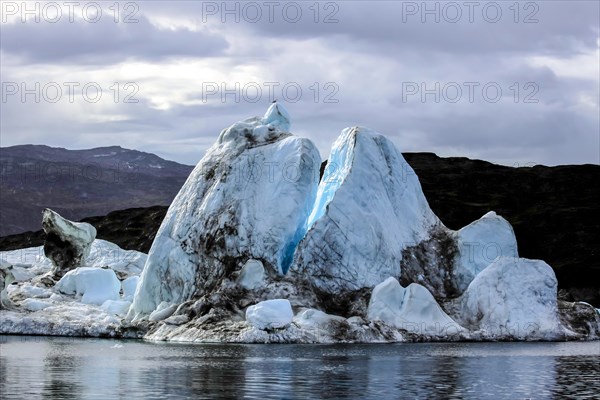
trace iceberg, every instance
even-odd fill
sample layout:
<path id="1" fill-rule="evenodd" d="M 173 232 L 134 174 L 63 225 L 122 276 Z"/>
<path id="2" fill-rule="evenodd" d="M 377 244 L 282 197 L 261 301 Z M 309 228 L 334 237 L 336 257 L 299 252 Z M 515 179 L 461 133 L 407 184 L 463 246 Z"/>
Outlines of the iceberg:
<path id="1" fill-rule="evenodd" d="M 53 276 L 54 263 L 45 254 L 43 246 L 0 252 L 0 275 L 3 279 L 0 294 L 0 333 L 9 334 L 23 334 L 76 336 L 139 337 L 135 331 L 128 332 L 121 326 L 121 320 L 128 311 L 133 294 L 130 285 L 137 280 L 146 259 L 146 255 L 136 251 L 124 250 L 112 243 L 96 238 L 90 245 L 89 253 L 82 261 L 83 266 L 70 270 L 57 282 L 47 277 Z M 121 290 L 126 287 L 124 295 L 129 295 L 129 299 L 121 295 Z"/>
<path id="2" fill-rule="evenodd" d="M 113 270 L 109 269 L 86 267 L 80 267 L 65 274 L 55 286 L 55 288 L 58 292 L 71 295 L 78 295 L 82 296 L 81 301 L 82 303 L 102 305 L 105 301 L 118 299 L 121 288 L 121 284 Z"/>
<path id="3" fill-rule="evenodd" d="M 461 333 L 464 329 L 445 313 L 428 290 L 419 284 L 412 283 L 407 288 L 403 288 L 395 278 L 391 277 L 375 287 L 372 293 L 367 313 L 368 318 L 373 321 L 382 321 L 394 327 L 422 335 L 440 337 L 450 337 Z"/>
<path id="4" fill-rule="evenodd" d="M 304 237 L 298 246 L 292 270 L 325 296 L 337 295 L 332 308 L 347 308 L 346 300 L 340 293 L 370 289 L 390 277 L 395 277 L 406 285 L 417 283 L 425 287 L 438 299 L 454 298 L 461 294 L 476 275 L 500 256 L 517 256 L 517 243 L 511 226 L 506 220 L 492 212 L 456 232 L 446 228 L 429 207 L 416 174 L 390 140 L 370 129 L 355 127 L 345 129 L 333 145 L 324 174 L 319 186 L 315 203 L 307 221 Z"/>
<path id="5" fill-rule="evenodd" d="M 344 129 L 332 148 L 323 177 L 319 179 L 321 159 L 313 142 L 290 134 L 290 115 L 280 103 L 273 103 L 262 117 L 249 118 L 225 128 L 190 175 L 170 207 L 148 254 L 124 250 L 112 243 L 95 238 L 95 228 L 68 221 L 49 210 L 43 214 L 47 232 L 47 246 L 0 253 L 0 333 L 121 337 L 189 342 L 340 343 L 482 340 L 594 340 L 600 337 L 600 315 L 589 303 L 558 301 L 556 276 L 544 261 L 518 258 L 516 236 L 509 222 L 492 211 L 456 232 L 446 227 L 431 210 L 416 175 L 391 140 L 368 128 L 356 127 Z M 77 250 L 77 256 L 68 258 L 58 244 Z"/>
<path id="6" fill-rule="evenodd" d="M 317 197 L 305 228 L 306 234 L 298 246 L 292 270 L 296 274 L 307 278 L 316 289 L 330 295 L 338 293 L 373 287 L 390 276 L 399 277 L 403 251 L 408 247 L 425 240 L 440 222 L 429 207 L 416 176 L 401 154 L 389 140 L 380 134 L 367 128 L 354 127 L 345 129 L 334 144 L 318 190 Z"/>
<path id="7" fill-rule="evenodd" d="M 233 125 L 222 132 L 217 140 L 193 171 L 170 207 L 151 247 L 131 310 L 131 316 L 139 319 L 152 312 L 161 302 L 180 303 L 215 290 L 228 275 L 239 270 L 248 259 L 260 259 L 269 274 L 283 274 L 287 272 L 297 243 L 301 238 L 308 214 L 315 198 L 319 178 L 320 156 L 314 144 L 309 140 L 295 137 L 289 133 L 289 116 L 281 104 L 273 103 L 264 118 L 251 118 Z"/>
<path id="8" fill-rule="evenodd" d="M 96 230 L 92 225 L 85 223 L 78 223 L 66 220 L 57 213 L 49 209 L 45 209 L 43 213 L 42 226 L 46 236 L 44 247 L 44 253 L 52 262 L 54 266 L 52 273 L 53 277 L 59 279 L 68 271 L 82 265 L 85 259 L 90 253 L 90 246 L 96 236 Z"/>
<path id="9" fill-rule="evenodd" d="M 246 320 L 255 327 L 262 330 L 271 330 L 285 328 L 291 323 L 294 315 L 290 303 L 287 299 L 274 299 L 264 301 L 252 306 L 248 307 L 246 311 Z"/>
<path id="10" fill-rule="evenodd" d="M 457 307 L 454 312 L 455 318 L 466 327 L 481 334 L 485 339 L 553 340 L 563 340 L 576 334 L 563 326 L 560 320 L 557 302 L 557 280 L 551 267 L 543 261 L 509 257 L 502 257 L 486 268 L 475 277 L 461 297 L 456 300 Z"/>

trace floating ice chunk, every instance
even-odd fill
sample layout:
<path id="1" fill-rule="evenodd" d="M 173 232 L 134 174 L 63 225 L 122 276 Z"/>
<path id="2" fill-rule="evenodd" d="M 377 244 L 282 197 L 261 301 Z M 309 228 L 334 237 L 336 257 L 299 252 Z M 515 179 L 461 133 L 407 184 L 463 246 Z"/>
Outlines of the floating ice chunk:
<path id="1" fill-rule="evenodd" d="M 22 301 L 21 304 L 22 307 L 29 311 L 37 311 L 42 310 L 53 305 L 49 302 L 45 301 L 36 299 L 29 298 Z"/>
<path id="2" fill-rule="evenodd" d="M 487 214 L 456 232 L 456 237 L 458 249 L 458 256 L 456 262 L 455 274 L 457 275 L 457 283 L 460 293 L 464 291 L 473 278 L 494 261 L 502 257 L 517 257 L 517 241 L 512 227 L 509 222 L 494 212 L 488 212 Z"/>
<path id="3" fill-rule="evenodd" d="M 289 325 L 292 321 L 294 316 L 292 310 L 290 302 L 286 299 L 275 299 L 273 300 L 267 300 L 247 308 L 246 313 L 246 320 L 258 329 L 265 330 L 269 330 L 283 328 Z"/>
<path id="4" fill-rule="evenodd" d="M 282 104 L 275 102 L 274 101 L 268 109 L 263 118 L 262 121 L 265 125 L 269 125 L 278 127 L 281 130 L 285 132 L 289 132 L 291 125 L 291 118 L 289 113 Z"/>
<path id="5" fill-rule="evenodd" d="M 466 291 L 458 300 L 459 307 L 456 311 L 456 317 L 464 325 L 474 330 L 479 329 L 486 338 L 543 339 L 558 339 L 569 333 L 561 326 L 557 305 L 557 281 L 553 270 L 544 261 L 510 257 L 502 257 L 480 272 L 469 285 Z"/>
<path id="6" fill-rule="evenodd" d="M 443 311 L 429 291 L 424 287 L 416 283 L 410 284 L 407 288 L 403 288 L 394 277 L 390 277 L 374 288 L 368 308 L 367 315 L 369 319 L 382 321 L 389 325 L 423 335 L 438 336 L 452 336 L 464 330 Z"/>
<path id="7" fill-rule="evenodd" d="M 102 304 L 101 308 L 106 311 L 110 315 L 126 315 L 128 311 L 132 301 L 120 300 L 107 300 Z"/>
<path id="8" fill-rule="evenodd" d="M 118 300 L 121 287 L 121 284 L 113 270 L 109 269 L 86 267 L 80 267 L 65 274 L 61 280 L 55 285 L 55 289 L 65 294 L 73 294 L 82 295 L 81 302 L 83 303 L 100 305 L 109 300 Z"/>
<path id="9" fill-rule="evenodd" d="M 241 286 L 246 289 L 251 290 L 261 286 L 263 282 L 265 272 L 263 264 L 259 260 L 255 260 L 251 259 L 246 262 L 242 268 L 237 282 Z"/>
<path id="10" fill-rule="evenodd" d="M 130 300 L 132 300 L 138 285 L 139 281 L 139 277 L 137 276 L 131 276 L 121 282 L 123 293 L 123 299 Z"/>

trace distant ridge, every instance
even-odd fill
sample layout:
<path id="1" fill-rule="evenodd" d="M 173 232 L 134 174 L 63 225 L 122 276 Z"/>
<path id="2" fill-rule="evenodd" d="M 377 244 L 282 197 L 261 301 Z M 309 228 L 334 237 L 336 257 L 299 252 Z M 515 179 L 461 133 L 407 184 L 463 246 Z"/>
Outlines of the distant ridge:
<path id="1" fill-rule="evenodd" d="M 68 219 L 75 220 L 94 215 L 104 215 L 110 211 L 134 207 L 144 207 L 156 205 L 168 205 L 177 193 L 193 167 L 162 159 L 154 154 L 114 146 L 80 150 L 72 150 L 42 145 L 19 145 L 0 148 L 0 236 L 40 229 L 41 211 L 47 207 L 52 208 Z"/>

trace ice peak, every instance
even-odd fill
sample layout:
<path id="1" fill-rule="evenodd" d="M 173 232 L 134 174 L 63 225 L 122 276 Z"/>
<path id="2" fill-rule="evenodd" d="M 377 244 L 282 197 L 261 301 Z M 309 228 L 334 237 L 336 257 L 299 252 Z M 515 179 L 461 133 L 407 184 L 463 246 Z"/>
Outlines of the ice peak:
<path id="1" fill-rule="evenodd" d="M 291 118 L 289 113 L 285 107 L 281 104 L 276 101 L 274 101 L 268 109 L 263 117 L 262 122 L 266 125 L 277 126 L 281 130 L 289 132 L 291 124 Z"/>

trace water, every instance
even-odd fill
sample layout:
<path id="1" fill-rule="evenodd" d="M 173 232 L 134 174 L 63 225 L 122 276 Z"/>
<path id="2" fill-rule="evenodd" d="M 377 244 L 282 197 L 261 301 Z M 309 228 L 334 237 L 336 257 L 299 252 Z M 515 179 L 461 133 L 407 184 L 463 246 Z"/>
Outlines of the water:
<path id="1" fill-rule="evenodd" d="M 449 398 L 498 399 L 597 398 L 600 393 L 600 342 L 544 343 L 477 343 L 354 345 L 192 345 L 101 339 L 0 336 L 0 395 L 1 399 L 72 398 L 110 399 L 117 398 L 173 399 L 178 398 L 327 398 L 405 398 L 434 399 Z"/>

